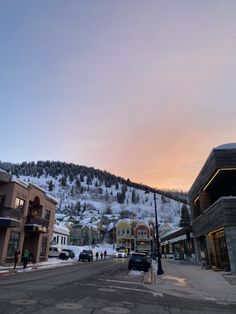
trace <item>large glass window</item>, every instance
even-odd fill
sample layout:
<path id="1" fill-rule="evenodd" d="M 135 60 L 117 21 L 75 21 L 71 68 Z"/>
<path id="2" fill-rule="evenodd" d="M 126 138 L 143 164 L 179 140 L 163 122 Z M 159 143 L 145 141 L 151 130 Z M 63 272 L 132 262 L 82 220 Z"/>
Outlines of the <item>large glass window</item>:
<path id="1" fill-rule="evenodd" d="M 9 243 L 8 244 L 7 257 L 14 257 L 15 250 L 18 248 L 19 242 L 19 236 L 20 236 L 19 232 L 12 231 L 10 235 Z"/>

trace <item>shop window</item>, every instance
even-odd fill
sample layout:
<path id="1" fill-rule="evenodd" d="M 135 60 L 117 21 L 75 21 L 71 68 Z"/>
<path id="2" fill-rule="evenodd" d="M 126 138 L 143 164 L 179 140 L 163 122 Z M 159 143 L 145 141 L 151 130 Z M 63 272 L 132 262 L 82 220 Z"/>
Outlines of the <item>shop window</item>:
<path id="1" fill-rule="evenodd" d="M 15 250 L 18 248 L 19 242 L 19 236 L 20 236 L 19 232 L 12 231 L 10 235 L 8 246 L 7 255 L 7 257 L 14 257 Z"/>

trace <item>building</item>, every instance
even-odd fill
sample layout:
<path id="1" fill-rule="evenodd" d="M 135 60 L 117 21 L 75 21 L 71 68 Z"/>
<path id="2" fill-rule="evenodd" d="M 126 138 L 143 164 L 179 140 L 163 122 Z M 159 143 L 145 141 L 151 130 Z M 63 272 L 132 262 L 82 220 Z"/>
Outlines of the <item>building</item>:
<path id="1" fill-rule="evenodd" d="M 20 249 L 21 253 L 27 248 L 34 263 L 42 260 L 47 260 L 49 245 L 52 237 L 55 212 L 57 202 L 54 198 L 50 196 L 42 189 L 32 184 L 25 183 L 13 177 L 0 168 L 0 264 L 10 263 L 14 261 L 14 253 L 17 247 Z"/>
<path id="2" fill-rule="evenodd" d="M 184 260 L 193 260 L 194 255 L 193 242 L 191 230 L 191 229 L 190 225 L 189 227 L 183 227 L 177 228 L 168 232 L 161 236 L 161 242 L 162 254 L 166 257 L 167 257 Z"/>
<path id="3" fill-rule="evenodd" d="M 153 228 L 143 221 L 140 221 L 134 229 L 135 245 L 135 250 L 144 250 L 153 251 Z"/>
<path id="4" fill-rule="evenodd" d="M 116 242 L 117 248 L 122 247 L 122 248 L 126 248 L 128 251 L 129 252 L 134 250 L 135 248 L 135 238 L 133 232 L 134 227 L 135 227 L 137 222 L 135 221 L 129 221 L 126 219 L 121 219 L 116 225 Z"/>
<path id="5" fill-rule="evenodd" d="M 216 269 L 223 269 L 227 270 L 231 269 L 232 274 L 236 274 L 236 143 L 219 146 L 213 149 L 192 186 L 189 193 L 189 197 L 192 216 L 193 221 L 192 225 L 196 257 L 198 263 L 202 262 Z"/>
<path id="6" fill-rule="evenodd" d="M 68 240 L 70 236 L 70 232 L 68 228 L 66 227 L 65 223 L 56 221 L 56 223 L 54 223 L 53 230 L 53 235 L 51 243 L 51 245 L 57 245 L 58 247 L 62 247 L 67 245 L 68 244 Z"/>
<path id="7" fill-rule="evenodd" d="M 102 236 L 101 232 L 100 231 L 97 227 L 98 226 L 90 224 L 84 225 L 80 223 L 74 223 L 71 229 L 71 244 L 76 245 L 82 246 L 85 245 L 95 245 L 101 242 Z"/>

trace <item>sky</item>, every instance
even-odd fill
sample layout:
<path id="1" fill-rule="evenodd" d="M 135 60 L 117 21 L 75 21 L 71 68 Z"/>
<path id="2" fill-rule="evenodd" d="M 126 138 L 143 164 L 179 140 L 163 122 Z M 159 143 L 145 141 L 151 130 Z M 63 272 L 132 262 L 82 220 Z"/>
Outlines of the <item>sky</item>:
<path id="1" fill-rule="evenodd" d="M 212 149 L 222 144 L 236 142 L 236 107 L 235 103 L 236 83 L 236 0 L 223 0 L 159 0 L 98 0 L 49 0 L 34 1 L 26 0 L 1 0 L 0 8 L 0 160 L 18 163 L 24 161 L 51 160 L 70 162 L 110 172 L 136 182 L 159 188 L 189 190 Z"/>

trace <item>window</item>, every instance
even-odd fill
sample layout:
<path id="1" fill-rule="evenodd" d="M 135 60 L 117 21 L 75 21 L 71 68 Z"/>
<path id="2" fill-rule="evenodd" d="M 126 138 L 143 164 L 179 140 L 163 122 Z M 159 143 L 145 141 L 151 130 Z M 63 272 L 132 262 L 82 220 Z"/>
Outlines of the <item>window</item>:
<path id="1" fill-rule="evenodd" d="M 14 257 L 15 250 L 16 250 L 19 244 L 19 236 L 20 236 L 19 232 L 12 231 L 10 235 L 8 246 L 7 255 L 7 257 Z"/>
<path id="2" fill-rule="evenodd" d="M 25 201 L 24 200 L 17 197 L 16 196 L 15 204 L 15 208 L 21 210 L 21 212 L 23 212 Z"/>
<path id="3" fill-rule="evenodd" d="M 59 236 L 57 236 L 57 240 L 56 243 L 59 244 Z"/>
<path id="4" fill-rule="evenodd" d="M 4 195 L 0 195 L 0 208 L 4 207 L 5 201 L 6 196 Z"/>
<path id="5" fill-rule="evenodd" d="M 44 218 L 48 220 L 50 220 L 50 211 L 46 209 L 44 213 Z"/>
<path id="6" fill-rule="evenodd" d="M 129 234 L 129 229 L 127 229 L 127 234 Z"/>

